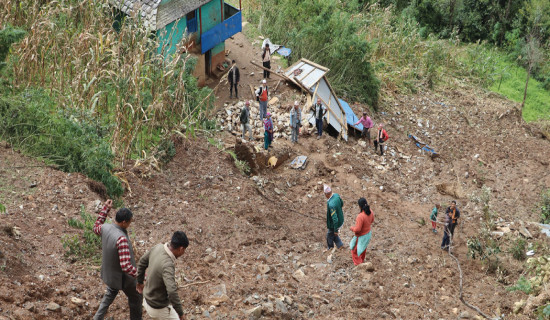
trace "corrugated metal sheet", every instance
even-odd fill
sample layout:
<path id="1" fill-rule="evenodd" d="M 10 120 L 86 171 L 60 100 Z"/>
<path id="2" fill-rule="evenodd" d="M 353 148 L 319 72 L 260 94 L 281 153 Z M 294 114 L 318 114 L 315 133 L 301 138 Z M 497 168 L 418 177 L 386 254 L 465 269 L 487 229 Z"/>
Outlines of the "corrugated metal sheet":
<path id="1" fill-rule="evenodd" d="M 329 69 L 314 63 L 305 59 L 302 59 L 289 67 L 285 72 L 285 76 L 306 90 L 311 94 L 311 101 L 316 102 L 319 97 L 322 102 L 327 108 L 327 113 L 326 115 L 327 123 L 340 133 L 343 139 L 347 140 L 348 136 L 347 131 L 347 117 L 345 109 L 340 105 L 339 101 L 325 76 Z M 309 120 L 313 125 L 315 120 L 311 117 Z M 294 72 L 299 69 L 301 72 Z"/>
<path id="2" fill-rule="evenodd" d="M 213 0 L 172 0 L 170 1 L 163 1 L 158 8 L 157 20 L 156 25 L 157 30 L 164 28 L 165 26 L 174 21 L 183 17 L 192 11 Z"/>
<path id="3" fill-rule="evenodd" d="M 108 0 L 112 5 L 128 15 L 132 15 L 136 11 L 141 17 L 145 26 L 146 27 L 151 30 L 158 30 L 163 28 L 170 23 L 181 18 L 190 12 L 213 0 L 126 0 Z"/>

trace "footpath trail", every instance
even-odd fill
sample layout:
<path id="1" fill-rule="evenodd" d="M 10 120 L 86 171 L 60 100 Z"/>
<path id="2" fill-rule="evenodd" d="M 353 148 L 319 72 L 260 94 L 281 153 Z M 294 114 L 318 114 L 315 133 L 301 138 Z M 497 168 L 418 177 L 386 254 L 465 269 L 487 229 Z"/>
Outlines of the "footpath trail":
<path id="1" fill-rule="evenodd" d="M 472 318 L 476 315 L 458 301 L 458 275 L 455 262 L 440 248 L 441 230 L 436 236 L 419 219 L 427 220 L 433 203 L 457 199 L 463 216 L 456 232 L 454 252 L 463 266 L 465 298 L 489 315 L 507 314 L 507 318 L 528 319 L 528 316 L 510 316 L 514 302 L 524 297 L 518 292 L 507 292 L 505 284 L 514 283 L 519 275 L 520 265 L 511 259 L 503 262 L 504 269 L 495 274 L 486 274 L 479 262 L 467 258 L 466 239 L 476 235 L 480 226 L 481 208 L 470 200 L 485 184 L 492 189 L 492 202 L 500 223 L 538 220 L 534 208 L 542 188 L 549 186 L 550 143 L 534 135 L 514 111 L 514 105 L 484 92 L 462 89 L 445 91 L 438 94 L 424 92 L 411 96 L 397 96 L 372 118 L 376 123 L 384 122 L 390 136 L 387 153 L 383 158 L 353 137 L 347 143 L 326 135 L 320 140 L 304 134 L 295 146 L 283 137 L 276 139 L 270 154 L 287 160 L 275 169 L 263 168 L 253 177 L 243 176 L 234 165 L 231 156 L 211 144 L 203 137 L 177 141 L 177 155 L 162 172 L 150 171 L 145 167 L 127 167 L 124 176 L 131 186 L 123 201 L 137 216 L 130 230 L 139 256 L 157 243 L 166 241 L 174 230 L 185 230 L 192 244 L 177 266 L 177 275 L 188 319 L 244 319 L 248 317 L 270 319 L 433 319 Z M 3 144 L 0 150 L 1 202 L 7 206 L 8 213 L 2 215 L 0 235 L 1 256 L 0 319 L 90 319 L 96 310 L 104 290 L 97 265 L 85 265 L 64 257 L 62 237 L 82 232 L 67 225 L 67 218 L 78 217 L 81 205 L 92 214 L 100 197 L 92 191 L 87 178 L 79 174 L 63 173 L 24 156 Z M 349 229 L 357 213 L 357 198 L 367 197 L 376 216 L 372 241 L 367 252 L 367 264 L 354 267 L 348 250 L 325 253 L 325 200 L 320 187 L 327 182 L 344 198 L 345 223 L 342 235 L 346 246 L 351 236 Z M 420 137 L 442 155 L 434 160 L 419 151 L 407 137 L 408 132 Z M 110 309 L 110 315 L 117 319 L 127 319 L 126 301 L 120 296 Z M 310 156 L 306 169 L 298 171 L 287 166 L 295 155 Z M 236 137 L 225 131 L 213 137 L 225 146 L 240 145 Z M 544 241 L 543 235 L 529 224 L 525 224 L 537 241 Z"/>

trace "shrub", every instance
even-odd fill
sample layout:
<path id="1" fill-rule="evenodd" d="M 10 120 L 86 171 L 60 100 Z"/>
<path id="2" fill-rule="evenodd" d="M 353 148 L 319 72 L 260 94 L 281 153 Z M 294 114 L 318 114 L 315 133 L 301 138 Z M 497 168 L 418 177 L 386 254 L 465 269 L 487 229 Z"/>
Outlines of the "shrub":
<path id="1" fill-rule="evenodd" d="M 92 179 L 103 183 L 111 197 L 118 197 L 122 195 L 123 189 L 119 180 L 112 174 L 114 157 L 110 149 L 109 142 L 106 137 L 102 137 L 103 129 L 100 123 L 94 123 L 83 115 L 76 115 L 70 111 L 56 110 L 55 101 L 41 90 L 27 90 L 20 95 L 9 98 L 0 97 L 0 135 L 15 146 L 22 149 L 32 155 L 40 157 L 56 165 L 62 170 L 68 172 L 82 172 Z"/>
<path id="2" fill-rule="evenodd" d="M 6 210 L 5 206 L 1 203 L 0 204 L 0 213 L 5 213 L 6 211 Z"/>
<path id="3" fill-rule="evenodd" d="M 541 195 L 540 209 L 541 211 L 541 223 L 545 223 L 546 224 L 550 223 L 550 189 L 549 189 Z"/>
<path id="4" fill-rule="evenodd" d="M 325 66 L 331 70 L 327 76 L 338 93 L 350 98 L 365 102 L 373 106 L 377 106 L 380 83 L 374 72 L 371 62 L 372 46 L 359 31 L 360 23 L 355 14 L 358 7 L 344 8 L 340 1 L 333 0 L 317 1 L 271 0 L 264 0 L 262 4 L 259 29 L 263 33 L 268 34 L 274 42 L 282 43 L 291 48 L 295 57 L 303 57 Z"/>
<path id="5" fill-rule="evenodd" d="M 5 60 L 10 50 L 11 45 L 16 42 L 20 40 L 25 36 L 26 32 L 23 30 L 14 28 L 8 25 L 4 29 L 0 30 L 0 71 L 5 65 Z"/>
<path id="6" fill-rule="evenodd" d="M 511 249 L 512 256 L 517 260 L 522 261 L 526 259 L 526 251 L 525 253 L 526 247 L 526 241 L 522 238 L 518 238 L 515 242 Z"/>
<path id="7" fill-rule="evenodd" d="M 83 235 L 64 235 L 62 239 L 62 244 L 66 251 L 65 256 L 77 259 L 89 260 L 93 263 L 98 264 L 101 260 L 101 237 L 97 236 L 93 231 L 94 224 L 96 219 L 91 215 L 85 211 L 84 206 L 81 206 L 80 216 L 82 220 L 72 218 L 68 220 L 69 226 L 83 231 Z"/>
<path id="8" fill-rule="evenodd" d="M 529 294 L 533 292 L 533 287 L 531 283 L 525 277 L 521 276 L 515 285 L 508 288 L 507 287 L 507 291 L 521 291 L 527 294 Z"/>

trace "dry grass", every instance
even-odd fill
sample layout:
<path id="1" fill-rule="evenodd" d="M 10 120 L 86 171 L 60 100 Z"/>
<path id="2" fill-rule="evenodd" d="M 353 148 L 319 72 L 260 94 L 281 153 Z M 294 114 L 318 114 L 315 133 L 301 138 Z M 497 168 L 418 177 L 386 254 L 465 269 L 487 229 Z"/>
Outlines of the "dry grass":
<path id="1" fill-rule="evenodd" d="M 0 19 L 0 26 L 8 23 L 28 29 L 28 36 L 14 47 L 14 59 L 11 64 L 13 71 L 13 88 L 45 87 L 59 102 L 58 107 L 80 110 L 82 114 L 99 118 L 108 129 L 113 150 L 122 165 L 132 155 L 138 155 L 181 126 L 183 122 L 197 125 L 204 116 L 204 111 L 211 100 L 200 103 L 209 93 L 209 89 L 197 89 L 195 78 L 189 74 L 194 60 L 188 55 L 176 55 L 172 58 L 165 58 L 157 53 L 158 41 L 133 17 L 126 18 L 119 32 L 114 30 L 112 12 L 106 1 L 79 1 L 72 0 L 25 2 L 0 0 L 0 11 L 5 12 Z"/>

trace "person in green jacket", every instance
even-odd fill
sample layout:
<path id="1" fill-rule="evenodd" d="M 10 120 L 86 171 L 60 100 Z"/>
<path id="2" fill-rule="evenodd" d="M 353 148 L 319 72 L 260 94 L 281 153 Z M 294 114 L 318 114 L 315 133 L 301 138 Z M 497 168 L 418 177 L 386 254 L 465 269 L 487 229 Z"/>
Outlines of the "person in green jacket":
<path id="1" fill-rule="evenodd" d="M 343 243 L 339 236 L 339 230 L 344 222 L 344 217 L 342 208 L 343 206 L 343 202 L 339 195 L 332 192 L 331 187 L 325 184 L 324 189 L 324 193 L 327 200 L 327 237 L 326 235 L 328 249 L 332 249 L 335 243 L 338 249 L 343 248 Z"/>
<path id="2" fill-rule="evenodd" d="M 440 208 L 440 204 L 436 202 L 435 207 L 434 207 L 430 216 L 430 218 L 432 225 L 432 231 L 433 233 L 437 233 L 436 227 L 437 225 L 437 219 L 438 211 Z"/>

